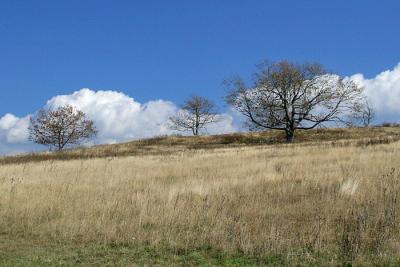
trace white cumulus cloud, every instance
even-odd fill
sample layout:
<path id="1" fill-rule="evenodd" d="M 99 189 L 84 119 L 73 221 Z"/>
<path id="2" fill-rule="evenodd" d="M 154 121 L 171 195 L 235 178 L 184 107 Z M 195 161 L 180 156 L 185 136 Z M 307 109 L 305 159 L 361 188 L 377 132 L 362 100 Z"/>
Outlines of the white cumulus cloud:
<path id="1" fill-rule="evenodd" d="M 167 122 L 169 117 L 178 110 L 177 106 L 172 102 L 163 100 L 155 100 L 142 104 L 136 101 L 132 98 L 120 92 L 112 91 L 93 91 L 89 89 L 82 89 L 69 95 L 63 95 L 54 97 L 47 102 L 47 107 L 57 107 L 69 104 L 74 106 L 86 113 L 89 118 L 93 120 L 99 132 L 97 138 L 97 143 L 111 143 L 128 140 L 170 134 L 174 133 L 168 128 Z M 229 115 L 223 114 L 220 122 L 210 126 L 208 133 L 225 133 L 234 131 L 233 120 Z"/>
<path id="2" fill-rule="evenodd" d="M 173 134 L 174 132 L 168 128 L 167 120 L 169 116 L 176 112 L 178 108 L 175 104 L 169 101 L 161 100 L 156 100 L 145 103 L 140 103 L 124 93 L 110 90 L 104 91 L 95 91 L 85 88 L 68 95 L 62 95 L 56 96 L 47 101 L 45 108 L 55 108 L 69 104 L 74 106 L 83 111 L 89 118 L 93 120 L 98 130 L 98 135 L 94 141 L 96 144 L 112 143 L 156 136 Z M 6 114 L 0 120 L 0 154 L 6 154 L 37 149 L 38 146 L 32 146 L 28 141 L 28 128 L 30 115 L 23 118 L 19 118 L 11 114 Z M 228 114 L 219 114 L 220 119 L 219 122 L 212 125 L 207 129 L 208 133 L 213 134 L 234 132 L 236 130 L 232 116 Z"/>
<path id="3" fill-rule="evenodd" d="M 35 146 L 29 143 L 28 140 L 29 133 L 28 132 L 28 128 L 30 120 L 30 116 L 19 118 L 12 114 L 7 114 L 0 118 L 0 154 L 15 154 L 32 150 Z"/>
<path id="4" fill-rule="evenodd" d="M 27 129 L 29 125 L 29 116 L 28 116 L 24 118 L 19 118 L 15 116 L 12 114 L 7 114 L 0 118 L 0 133 L 5 140 L 10 143 L 17 143 L 23 141 L 25 141 L 28 137 L 28 133 Z"/>
<path id="5" fill-rule="evenodd" d="M 96 142 L 101 143 L 112 143 L 127 140 L 154 136 L 168 134 L 169 130 L 165 126 L 165 122 L 168 118 L 176 109 L 175 105 L 171 102 L 162 100 L 151 101 L 144 104 L 139 103 L 132 98 L 120 92 L 112 91 L 93 91 L 89 89 L 82 89 L 69 95 L 62 95 L 54 97 L 47 102 L 47 108 L 54 108 L 68 104 L 72 105 L 83 111 L 89 118 L 93 120 L 99 132 Z"/>
<path id="6" fill-rule="evenodd" d="M 354 82 L 361 86 L 365 87 L 365 93 L 376 112 L 377 117 L 376 119 L 381 122 L 383 121 L 400 122 L 400 63 L 391 70 L 387 70 L 382 72 L 375 77 L 370 79 L 365 78 L 363 74 L 356 74 L 350 77 Z"/>

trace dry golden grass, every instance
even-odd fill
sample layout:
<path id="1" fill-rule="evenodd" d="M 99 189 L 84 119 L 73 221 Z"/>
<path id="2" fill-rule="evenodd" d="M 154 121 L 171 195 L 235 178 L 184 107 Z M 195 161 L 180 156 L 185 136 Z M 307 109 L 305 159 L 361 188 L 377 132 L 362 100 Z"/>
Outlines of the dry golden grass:
<path id="1" fill-rule="evenodd" d="M 381 263 L 394 261 L 400 258 L 399 211 L 400 184 L 398 168 L 400 164 L 400 142 L 359 147 L 359 141 L 350 141 L 341 146 L 319 143 L 223 148 L 213 149 L 181 150 L 174 153 L 61 161 L 28 162 L 19 164 L 0 165 L 0 232 L 9 236 L 17 235 L 50 240 L 67 241 L 82 244 L 107 244 L 142 245 L 175 250 L 190 250 L 207 247 L 230 253 L 240 253 L 257 257 L 272 255 L 283 255 L 286 263 L 304 262 L 317 263 L 323 258 L 325 264 L 336 264 L 346 262 L 364 263 L 370 261 Z"/>

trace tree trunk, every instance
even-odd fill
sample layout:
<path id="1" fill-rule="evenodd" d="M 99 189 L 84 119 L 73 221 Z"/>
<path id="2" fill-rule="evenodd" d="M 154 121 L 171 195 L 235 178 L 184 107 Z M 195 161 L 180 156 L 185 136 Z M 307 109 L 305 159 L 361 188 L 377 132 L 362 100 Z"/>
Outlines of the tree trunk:
<path id="1" fill-rule="evenodd" d="M 285 130 L 286 134 L 286 139 L 288 143 L 292 143 L 294 139 L 294 129 L 287 129 Z"/>

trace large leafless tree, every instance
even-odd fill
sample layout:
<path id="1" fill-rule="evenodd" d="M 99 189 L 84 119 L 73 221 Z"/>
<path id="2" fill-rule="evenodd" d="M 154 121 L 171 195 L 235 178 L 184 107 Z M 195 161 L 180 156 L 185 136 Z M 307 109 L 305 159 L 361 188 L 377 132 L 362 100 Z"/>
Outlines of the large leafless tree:
<path id="1" fill-rule="evenodd" d="M 328 122 L 343 122 L 344 118 L 353 111 L 357 104 L 363 100 L 362 89 L 350 80 L 326 72 L 320 64 L 294 64 L 287 61 L 283 61 L 275 63 L 263 63 L 255 74 L 254 84 L 248 87 L 240 77 L 227 81 L 229 93 L 226 99 L 227 103 L 231 105 L 248 118 L 247 122 L 250 129 L 272 129 L 284 131 L 288 142 L 293 142 L 296 129 L 311 129 Z"/>
<path id="2" fill-rule="evenodd" d="M 30 134 L 30 140 L 36 143 L 53 147 L 60 151 L 68 145 L 75 145 L 86 139 L 94 137 L 97 133 L 97 131 L 94 125 L 93 121 L 89 120 L 83 112 L 70 105 L 65 106 L 54 109 L 40 109 L 35 116 L 31 118 L 29 130 Z"/>
<path id="3" fill-rule="evenodd" d="M 213 102 L 203 97 L 194 95 L 185 101 L 180 110 L 174 115 L 169 118 L 170 124 L 170 128 L 174 130 L 181 131 L 191 131 L 193 135 L 197 136 L 200 132 L 200 130 L 205 128 L 209 124 L 217 121 L 217 117 L 216 108 Z"/>

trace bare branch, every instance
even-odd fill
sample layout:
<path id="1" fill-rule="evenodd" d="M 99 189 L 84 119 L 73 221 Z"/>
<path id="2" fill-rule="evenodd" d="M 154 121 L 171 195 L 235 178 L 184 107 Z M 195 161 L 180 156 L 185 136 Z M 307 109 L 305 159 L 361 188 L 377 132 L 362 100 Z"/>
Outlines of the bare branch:
<path id="1" fill-rule="evenodd" d="M 254 86 L 249 87 L 238 77 L 225 83 L 229 86 L 230 92 L 226 98 L 227 103 L 231 105 L 248 118 L 249 128 L 273 129 L 285 131 L 288 142 L 293 141 L 295 129 L 311 129 L 318 127 L 327 122 L 343 122 L 343 115 L 351 113 L 357 104 L 362 101 L 362 88 L 357 87 L 350 79 L 343 79 L 337 75 L 328 74 L 320 64 L 306 64 L 298 65 L 285 61 L 275 63 L 265 63 L 259 66 L 255 76 Z"/>
<path id="2" fill-rule="evenodd" d="M 170 126 L 171 129 L 179 131 L 191 131 L 193 135 L 199 135 L 201 129 L 205 128 L 209 124 L 217 121 L 217 115 L 215 109 L 215 105 L 209 100 L 203 97 L 193 95 L 193 96 L 188 99 L 177 113 L 169 118 Z"/>
<path id="3" fill-rule="evenodd" d="M 87 119 L 85 114 L 81 111 L 76 109 L 73 106 L 68 105 L 54 109 L 50 109 L 46 110 L 42 109 L 37 112 L 36 116 L 31 118 L 29 129 L 30 134 L 29 139 L 36 143 L 55 147 L 60 151 L 68 145 L 74 145 L 79 144 L 82 140 L 91 138 L 97 134 L 97 131 L 94 125 L 93 121 Z"/>

